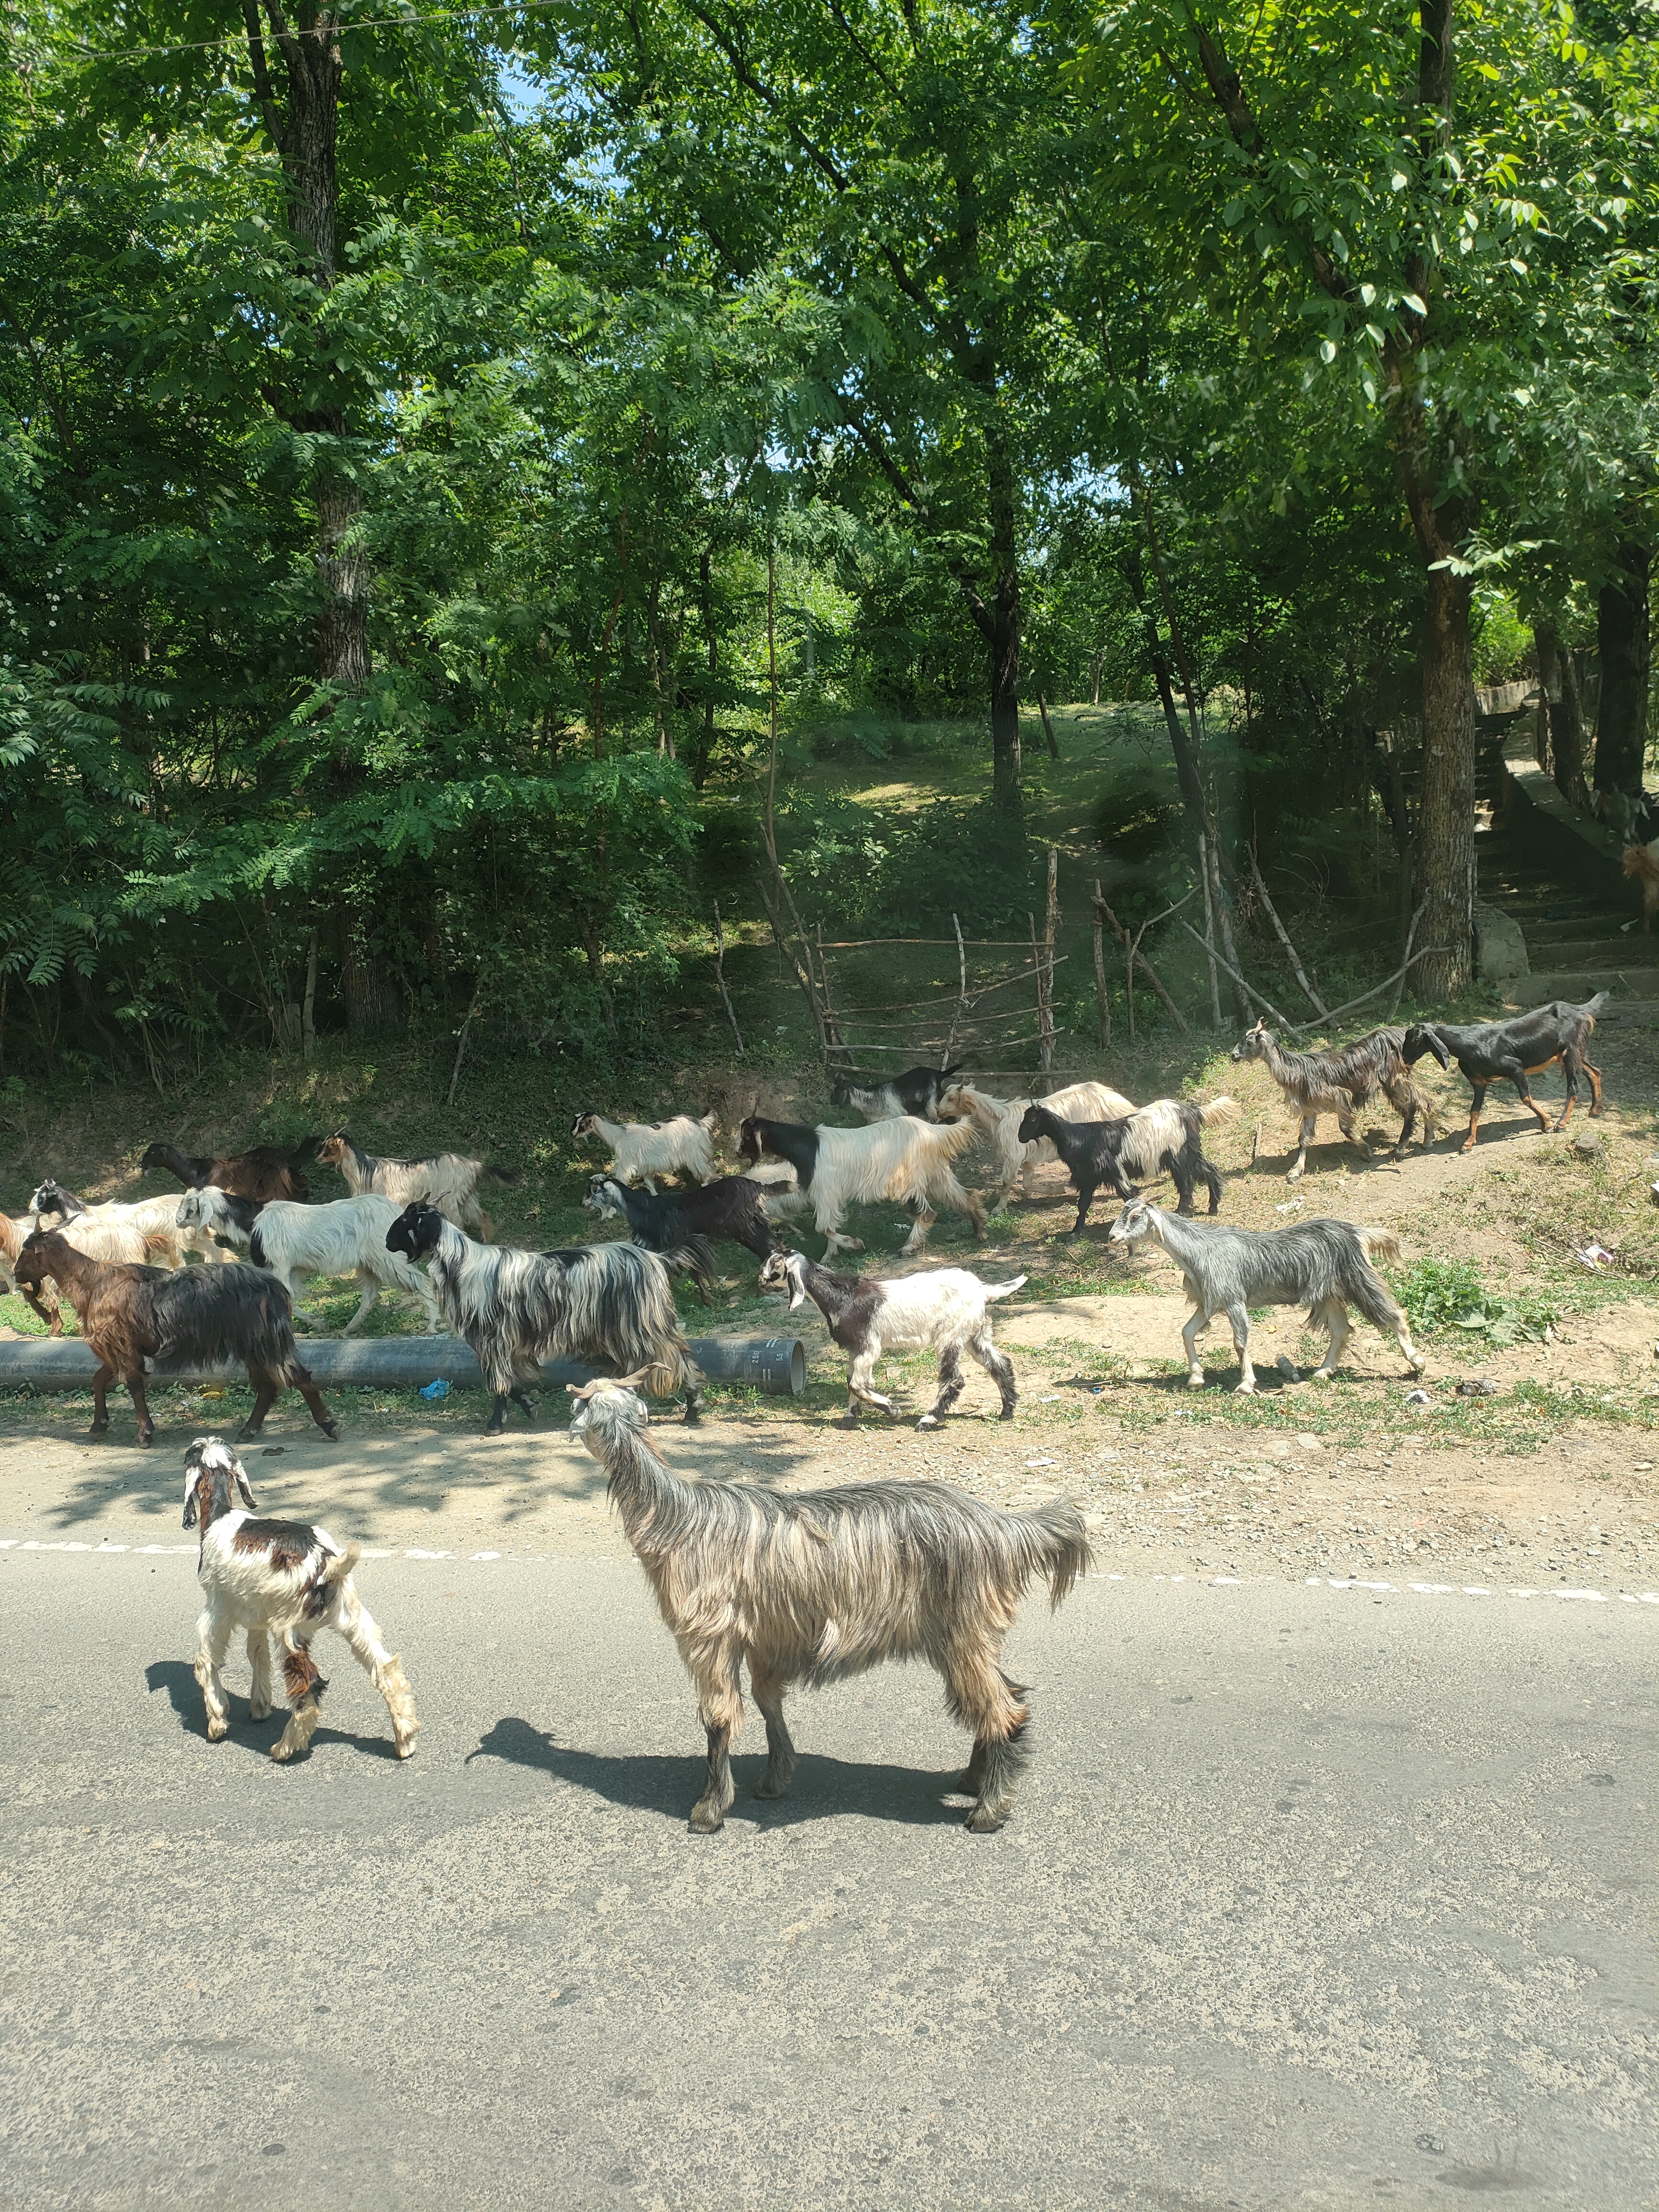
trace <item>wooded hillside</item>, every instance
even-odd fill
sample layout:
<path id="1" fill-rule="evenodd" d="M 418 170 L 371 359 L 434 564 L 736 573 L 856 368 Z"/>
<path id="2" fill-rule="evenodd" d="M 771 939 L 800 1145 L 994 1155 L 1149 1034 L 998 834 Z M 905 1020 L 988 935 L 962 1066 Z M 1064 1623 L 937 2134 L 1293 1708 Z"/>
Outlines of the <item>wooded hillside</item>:
<path id="1" fill-rule="evenodd" d="M 1264 891 L 1297 935 L 1309 898 L 1375 981 L 1417 936 L 1419 999 L 1450 997 L 1470 975 L 1477 683 L 1539 675 L 1557 784 L 1619 819 L 1644 778 L 1650 688 L 1659 56 L 1643 8 L 1530 4 L 1057 7 L 1039 19 L 994 0 L 678 0 L 449 9 L 192 0 L 182 9 L 21 3 L 5 23 L 0 212 L 0 1076 L 115 1067 L 164 1087 L 199 1075 L 226 1044 L 308 1053 L 319 1035 L 409 1027 L 494 1057 L 557 1049 L 604 1066 L 653 1050 L 653 1018 L 684 963 L 792 908 L 803 933 L 1019 935 L 1042 902 L 1042 856 L 1026 833 L 1021 742 L 1054 744 L 1056 702 L 1142 702 L 1171 764 L 1103 775 L 1096 832 L 1134 928 L 1212 872 L 1215 943 L 1251 932 L 1281 961 Z M 931 805 L 854 804 L 844 770 L 945 740 L 956 757 Z"/>

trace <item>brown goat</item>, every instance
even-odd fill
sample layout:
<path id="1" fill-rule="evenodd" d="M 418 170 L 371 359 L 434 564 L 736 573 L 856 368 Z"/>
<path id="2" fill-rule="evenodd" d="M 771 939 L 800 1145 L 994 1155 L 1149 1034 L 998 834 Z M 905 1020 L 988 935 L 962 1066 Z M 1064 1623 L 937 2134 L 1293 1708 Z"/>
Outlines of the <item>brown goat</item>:
<path id="1" fill-rule="evenodd" d="M 141 1173 L 170 1173 L 187 1189 L 202 1189 L 210 1185 L 260 1205 L 276 1200 L 303 1202 L 308 1196 L 308 1185 L 301 1169 L 322 1140 L 312 1135 L 291 1148 L 264 1144 L 230 1156 L 188 1155 L 169 1144 L 159 1142 L 149 1144 L 140 1160 Z"/>
<path id="2" fill-rule="evenodd" d="M 145 1395 L 145 1360 L 181 1358 L 210 1367 L 240 1361 L 255 1391 L 255 1403 L 238 1437 L 241 1441 L 258 1433 L 270 1406 L 285 1385 L 299 1389 L 319 1426 L 332 1439 L 338 1432 L 307 1370 L 298 1360 L 287 1292 L 264 1270 L 244 1265 L 168 1271 L 132 1264 L 102 1265 L 76 1251 L 60 1233 L 37 1231 L 25 1240 L 13 1270 L 21 1287 L 36 1289 L 50 1276 L 73 1305 L 88 1345 L 101 1363 L 93 1382 L 95 1411 L 90 1437 L 100 1439 L 109 1429 L 106 1388 L 117 1377 L 126 1384 L 135 1406 L 140 1445 L 151 1443 L 155 1431 Z"/>

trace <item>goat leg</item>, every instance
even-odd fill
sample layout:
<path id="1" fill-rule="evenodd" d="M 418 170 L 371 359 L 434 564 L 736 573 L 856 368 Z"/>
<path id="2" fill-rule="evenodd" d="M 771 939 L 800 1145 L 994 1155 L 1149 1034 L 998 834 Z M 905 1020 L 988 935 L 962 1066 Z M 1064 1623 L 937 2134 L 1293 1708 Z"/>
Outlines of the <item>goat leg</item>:
<path id="1" fill-rule="evenodd" d="M 919 1430 L 926 1430 L 939 1426 L 959 1398 L 965 1385 L 961 1369 L 959 1347 L 950 1346 L 942 1350 L 938 1370 L 939 1394 L 933 1408 L 920 1419 L 917 1425 Z"/>
<path id="2" fill-rule="evenodd" d="M 1474 1085 L 1471 1104 L 1468 1137 L 1460 1150 L 1465 1153 L 1472 1150 L 1477 1142 L 1478 1128 L 1486 1095 L 1487 1085 L 1481 1083 Z"/>
<path id="3" fill-rule="evenodd" d="M 1200 1305 L 1190 1316 L 1182 1332 L 1188 1360 L 1188 1388 L 1203 1389 L 1205 1379 L 1200 1358 L 1198 1350 L 1198 1340 L 1208 1327 L 1211 1316 Z"/>
<path id="4" fill-rule="evenodd" d="M 204 1693 L 207 1735 L 210 1741 L 222 1741 L 229 1731 L 228 1709 L 222 1682 L 222 1670 L 231 1632 L 231 1621 L 216 1618 L 211 1612 L 205 1612 L 198 1619 L 198 1651 L 192 1672 Z"/>
<path id="5" fill-rule="evenodd" d="M 1071 1230 L 1060 1232 L 1063 1238 L 1075 1237 L 1082 1233 L 1090 1208 L 1097 1188 L 1097 1182 L 1092 1181 L 1078 1185 L 1079 1206 L 1077 1218 Z"/>
<path id="6" fill-rule="evenodd" d="M 1589 1083 L 1593 1102 L 1589 1109 L 1590 1118 L 1600 1118 L 1602 1109 L 1602 1089 L 1601 1071 L 1580 1054 L 1581 1064 Z"/>
<path id="7" fill-rule="evenodd" d="M 1249 1356 L 1249 1322 L 1247 1310 L 1242 1301 L 1227 1308 L 1227 1315 L 1240 1364 L 1241 1378 L 1235 1389 L 1237 1395 L 1254 1395 L 1256 1387 L 1255 1372 Z"/>
<path id="8" fill-rule="evenodd" d="M 134 1406 L 137 1425 L 137 1441 L 139 1446 L 147 1447 L 152 1443 L 155 1433 L 155 1425 L 149 1411 L 143 1367 L 139 1364 L 125 1378 Z"/>
<path id="9" fill-rule="evenodd" d="M 751 1692 L 766 1724 L 769 1754 L 767 1767 L 754 1793 L 758 1798 L 772 1800 L 787 1794 L 798 1765 L 798 1755 L 785 1720 L 782 1704 L 785 1686 L 780 1678 L 757 1668 L 752 1651 L 750 1659 Z"/>
<path id="10" fill-rule="evenodd" d="M 106 1401 L 106 1393 L 110 1382 L 115 1379 L 116 1371 L 112 1365 L 106 1362 L 100 1366 L 93 1382 L 94 1407 L 94 1419 L 88 1433 L 93 1439 L 100 1438 L 108 1431 L 109 1421 Z"/>
<path id="11" fill-rule="evenodd" d="M 998 1349 L 993 1341 L 988 1326 L 969 1342 L 968 1348 L 998 1384 L 1001 1400 L 1000 1419 L 1006 1420 L 1013 1419 L 1018 1395 L 1013 1367 L 1008 1358 Z"/>
<path id="12" fill-rule="evenodd" d="M 1308 1149 L 1316 1132 L 1317 1117 L 1311 1114 L 1302 1116 L 1298 1135 L 1298 1148 L 1297 1157 L 1286 1176 L 1287 1182 L 1300 1179 L 1305 1171 Z"/>
<path id="13" fill-rule="evenodd" d="M 342 1333 L 345 1337 L 352 1334 L 378 1304 L 380 1294 L 379 1283 L 368 1268 L 359 1268 L 356 1272 L 360 1295 L 360 1303 L 356 1312 L 346 1324 Z"/>
<path id="14" fill-rule="evenodd" d="M 849 1369 L 848 1381 L 849 1398 L 849 1417 L 855 1419 L 860 1404 L 866 1404 L 890 1413 L 895 1411 L 890 1400 L 872 1388 L 874 1369 L 881 1353 L 881 1345 L 878 1341 L 855 1358 Z"/>
<path id="15" fill-rule="evenodd" d="M 507 1393 L 499 1392 L 494 1395 L 491 1412 L 484 1433 L 488 1436 L 501 1435 L 504 1428 Z"/>
<path id="16" fill-rule="evenodd" d="M 1346 1308 L 1340 1297 L 1332 1297 L 1315 1310 L 1310 1317 L 1326 1329 L 1328 1340 L 1326 1353 L 1319 1366 L 1313 1370 L 1310 1380 L 1322 1381 L 1333 1378 L 1352 1332 Z"/>
<path id="17" fill-rule="evenodd" d="M 536 1418 L 536 1407 L 525 1389 L 515 1386 L 508 1394 L 514 1405 L 533 1424 Z"/>
<path id="18" fill-rule="evenodd" d="M 268 1631 L 261 1625 L 249 1629 L 246 1635 L 246 1650 L 252 1673 L 252 1684 L 249 1698 L 249 1717 L 251 1721 L 260 1722 L 268 1718 L 272 1708 L 272 1688 L 270 1638 Z"/>

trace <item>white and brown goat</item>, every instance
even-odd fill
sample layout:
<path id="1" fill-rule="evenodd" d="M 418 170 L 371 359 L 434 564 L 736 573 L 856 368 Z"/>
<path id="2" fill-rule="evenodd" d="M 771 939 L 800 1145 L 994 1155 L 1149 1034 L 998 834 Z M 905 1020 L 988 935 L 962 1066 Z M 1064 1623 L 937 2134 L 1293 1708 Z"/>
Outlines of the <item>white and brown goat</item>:
<path id="1" fill-rule="evenodd" d="M 258 1516 L 243 1463 L 228 1445 L 215 1436 L 195 1439 L 185 1453 L 183 1526 L 201 1531 L 198 1573 L 207 1600 L 198 1623 L 198 1650 L 193 1671 L 204 1692 L 209 1740 L 220 1741 L 228 1732 L 230 1715 L 221 1673 L 232 1634 L 245 1631 L 252 1676 L 248 1716 L 255 1722 L 267 1718 L 272 1708 L 271 1642 L 279 1647 L 291 1718 L 270 1755 L 280 1763 L 306 1751 L 321 1718 L 320 1695 L 327 1686 L 312 1656 L 311 1643 L 324 1627 L 342 1635 L 386 1703 L 398 1757 L 409 1757 L 420 1724 L 400 1658 L 386 1649 L 379 1628 L 356 1592 L 351 1573 L 361 1554 L 356 1544 L 341 1549 L 319 1526 Z"/>

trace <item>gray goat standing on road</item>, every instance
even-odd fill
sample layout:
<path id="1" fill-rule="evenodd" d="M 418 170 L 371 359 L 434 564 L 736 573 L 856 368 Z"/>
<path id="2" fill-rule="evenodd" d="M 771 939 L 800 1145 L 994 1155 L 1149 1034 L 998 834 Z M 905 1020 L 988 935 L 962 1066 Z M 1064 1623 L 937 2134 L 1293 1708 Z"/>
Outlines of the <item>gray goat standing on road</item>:
<path id="1" fill-rule="evenodd" d="M 1352 1332 L 1346 1307 L 1352 1304 L 1382 1334 L 1395 1337 L 1413 1375 L 1421 1374 L 1425 1363 L 1412 1344 L 1407 1320 L 1370 1263 L 1372 1256 L 1397 1260 L 1400 1248 L 1394 1234 L 1324 1218 L 1264 1232 L 1189 1221 L 1138 1198 L 1127 1202 L 1109 1231 L 1109 1241 L 1123 1244 L 1152 1237 L 1182 1269 L 1194 1311 L 1182 1332 L 1187 1354 L 1188 1388 L 1201 1389 L 1205 1381 L 1196 1341 L 1217 1314 L 1227 1316 L 1240 1361 L 1239 1393 L 1254 1393 L 1256 1381 L 1249 1354 L 1249 1307 L 1307 1304 L 1310 1320 L 1328 1330 L 1328 1349 L 1311 1379 L 1330 1379 Z"/>
<path id="2" fill-rule="evenodd" d="M 1026 1586 L 1046 1578 L 1055 1607 L 1089 1568 L 1091 1552 L 1081 1515 L 1063 1498 L 1011 1513 L 936 1481 L 880 1480 L 797 1493 L 724 1480 L 689 1480 L 672 1473 L 653 1449 L 635 1378 L 568 1387 L 574 1402 L 570 1430 L 606 1470 L 610 1493 L 696 1689 L 708 1744 L 707 1780 L 688 1824 L 694 1833 L 717 1832 L 735 1797 L 728 1753 L 743 1720 L 742 1668 L 766 1723 L 769 1759 L 757 1795 L 778 1798 L 788 1789 L 798 1759 L 781 1708 L 792 1685 L 819 1686 L 860 1674 L 886 1659 L 925 1657 L 944 1678 L 949 1710 L 975 1736 L 969 1768 L 947 1787 L 977 1799 L 965 1826 L 988 1833 L 1006 1820 L 1030 1753 L 1029 1691 L 1009 1680 L 1000 1659 Z"/>

